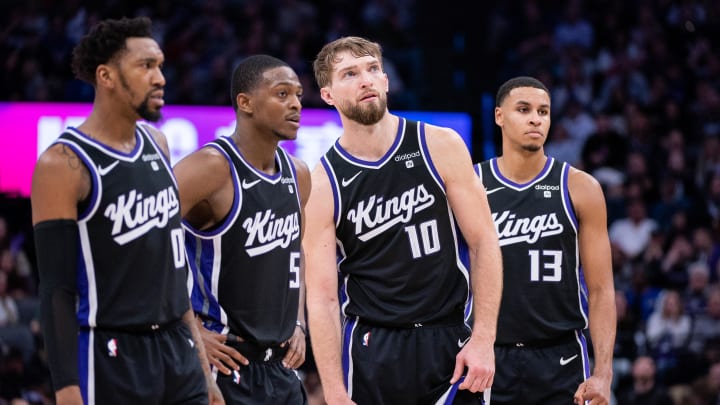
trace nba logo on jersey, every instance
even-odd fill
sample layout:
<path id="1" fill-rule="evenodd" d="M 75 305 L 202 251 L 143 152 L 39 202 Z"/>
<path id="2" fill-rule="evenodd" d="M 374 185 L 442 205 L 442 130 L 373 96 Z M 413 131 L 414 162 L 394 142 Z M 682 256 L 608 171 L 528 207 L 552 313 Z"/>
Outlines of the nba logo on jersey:
<path id="1" fill-rule="evenodd" d="M 240 375 L 238 371 L 239 370 L 233 370 L 233 375 L 232 380 L 235 384 L 239 384 L 240 382 Z"/>
<path id="2" fill-rule="evenodd" d="M 117 342 L 115 338 L 108 340 L 107 345 L 108 352 L 108 356 L 113 357 L 117 357 Z"/>
<path id="3" fill-rule="evenodd" d="M 368 347 L 369 346 L 370 332 L 368 332 L 364 334 L 362 340 L 362 345 L 366 347 Z"/>

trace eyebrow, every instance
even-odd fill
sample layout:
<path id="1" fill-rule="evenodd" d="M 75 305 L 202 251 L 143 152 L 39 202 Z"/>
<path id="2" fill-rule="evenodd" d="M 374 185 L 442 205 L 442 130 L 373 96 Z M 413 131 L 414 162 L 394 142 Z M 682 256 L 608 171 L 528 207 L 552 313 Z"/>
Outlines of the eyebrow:
<path id="1" fill-rule="evenodd" d="M 349 70 L 357 69 L 361 69 L 373 66 L 380 66 L 381 64 L 379 60 L 375 59 L 372 60 L 367 62 L 365 62 L 353 63 L 353 64 L 346 66 L 342 68 L 336 69 L 337 72 L 341 72 Z"/>
<path id="2" fill-rule="evenodd" d="M 515 103 L 516 106 L 529 106 L 533 105 L 531 103 L 526 101 L 520 100 Z M 550 105 L 548 104 L 543 104 L 539 105 L 539 108 L 550 108 Z"/>
<path id="3" fill-rule="evenodd" d="M 272 88 L 279 87 L 295 87 L 301 89 L 303 88 L 302 84 L 298 84 L 298 82 L 296 82 L 288 80 L 281 80 L 283 81 L 278 81 L 270 84 Z"/>
<path id="4" fill-rule="evenodd" d="M 164 58 L 161 58 L 153 56 L 143 56 L 137 58 L 134 63 L 160 63 L 164 62 Z"/>

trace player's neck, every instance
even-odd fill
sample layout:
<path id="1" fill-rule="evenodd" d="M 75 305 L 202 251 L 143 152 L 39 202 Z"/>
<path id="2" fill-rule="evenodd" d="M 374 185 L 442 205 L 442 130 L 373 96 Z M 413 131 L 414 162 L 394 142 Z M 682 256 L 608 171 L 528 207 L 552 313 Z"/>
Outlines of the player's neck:
<path id="1" fill-rule="evenodd" d="M 399 122 L 399 118 L 393 115 L 388 112 L 380 121 L 372 125 L 364 125 L 347 119 L 343 119 L 343 132 L 339 141 L 342 148 L 356 158 L 368 161 L 376 161 L 382 158 L 388 151 L 393 144 L 397 135 Z"/>
<path id="2" fill-rule="evenodd" d="M 523 184 L 528 182 L 535 178 L 543 169 L 548 159 L 542 150 L 537 152 L 517 153 L 505 153 L 496 160 L 501 173 L 507 178 L 518 184 Z"/>
<path id="3" fill-rule="evenodd" d="M 269 175 L 274 175 L 278 170 L 275 159 L 275 153 L 278 146 L 278 140 L 269 140 L 256 136 L 240 136 L 241 131 L 248 131 L 238 127 L 235 133 L 230 137 L 233 141 L 245 160 L 254 168 Z"/>
<path id="4" fill-rule="evenodd" d="M 115 111 L 94 107 L 88 118 L 77 128 L 82 132 L 92 138 L 117 150 L 125 152 L 129 152 L 133 150 L 135 146 L 135 134 L 137 122 L 133 117 L 127 117 Z"/>

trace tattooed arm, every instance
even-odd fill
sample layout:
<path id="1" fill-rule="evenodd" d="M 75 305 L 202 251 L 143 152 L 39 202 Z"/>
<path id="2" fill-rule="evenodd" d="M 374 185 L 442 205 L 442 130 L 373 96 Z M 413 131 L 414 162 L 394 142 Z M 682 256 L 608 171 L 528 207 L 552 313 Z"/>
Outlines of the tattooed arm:
<path id="1" fill-rule="evenodd" d="M 77 204 L 90 194 L 91 183 L 89 171 L 75 153 L 66 144 L 55 144 L 42 153 L 36 164 L 33 176 L 31 196 L 33 225 L 46 220 L 61 219 L 77 220 Z"/>

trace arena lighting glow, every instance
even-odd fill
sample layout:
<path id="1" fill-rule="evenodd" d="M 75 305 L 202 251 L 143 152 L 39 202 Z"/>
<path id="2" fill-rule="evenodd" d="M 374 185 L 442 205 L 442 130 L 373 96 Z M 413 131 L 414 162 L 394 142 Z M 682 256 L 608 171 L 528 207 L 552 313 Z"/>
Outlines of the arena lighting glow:
<path id="1" fill-rule="evenodd" d="M 67 126 L 78 126 L 87 116 L 93 106 L 89 103 L 42 103 L 0 102 L 0 120 L 3 124 L 0 140 L 0 192 L 29 196 L 33 169 L 38 156 Z M 167 135 L 173 164 L 186 155 L 218 136 L 233 134 L 235 126 L 235 113 L 230 106 L 171 106 L 162 108 L 163 120 L 153 124 Z M 297 140 L 282 142 L 282 146 L 289 152 L 305 161 L 312 169 L 322 155 L 341 133 L 341 122 L 335 109 L 313 109 L 307 108 L 302 111 L 301 125 Z M 469 149 L 471 148 L 471 119 L 468 113 L 455 112 L 392 111 L 400 116 L 452 128 L 460 133 Z"/>

